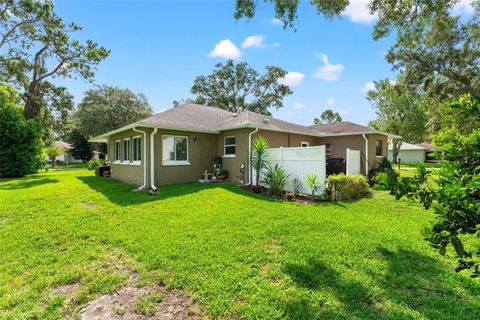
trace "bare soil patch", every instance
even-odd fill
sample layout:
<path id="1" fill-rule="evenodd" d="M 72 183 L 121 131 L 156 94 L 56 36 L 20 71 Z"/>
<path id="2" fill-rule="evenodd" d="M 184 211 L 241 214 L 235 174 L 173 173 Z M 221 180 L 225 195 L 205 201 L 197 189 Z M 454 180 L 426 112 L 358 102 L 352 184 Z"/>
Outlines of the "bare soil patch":
<path id="1" fill-rule="evenodd" d="M 80 202 L 80 206 L 85 208 L 89 208 L 90 209 L 95 207 L 96 205 L 94 203 L 84 202 Z"/>

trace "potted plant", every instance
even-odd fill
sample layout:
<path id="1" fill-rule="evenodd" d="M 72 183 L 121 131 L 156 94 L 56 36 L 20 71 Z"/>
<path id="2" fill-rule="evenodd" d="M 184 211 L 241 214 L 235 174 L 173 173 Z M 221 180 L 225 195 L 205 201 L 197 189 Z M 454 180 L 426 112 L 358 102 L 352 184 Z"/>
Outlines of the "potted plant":
<path id="1" fill-rule="evenodd" d="M 226 180 L 228 176 L 228 172 L 224 168 L 220 168 L 220 170 L 219 168 L 216 174 L 216 180 Z"/>
<path id="2" fill-rule="evenodd" d="M 222 158 L 220 156 L 216 156 L 215 158 L 214 156 L 213 164 L 216 165 L 221 165 L 222 163 Z"/>

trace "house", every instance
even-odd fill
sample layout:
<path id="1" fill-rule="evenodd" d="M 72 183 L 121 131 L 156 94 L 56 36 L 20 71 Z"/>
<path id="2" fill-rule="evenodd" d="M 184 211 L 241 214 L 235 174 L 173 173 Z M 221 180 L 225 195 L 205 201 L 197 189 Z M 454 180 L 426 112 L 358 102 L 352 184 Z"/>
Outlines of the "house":
<path id="1" fill-rule="evenodd" d="M 406 162 L 421 162 L 425 161 L 426 153 L 427 149 L 421 146 L 404 142 L 400 145 L 400 150 L 397 157 L 397 161 Z M 388 148 L 388 160 L 393 162 L 393 144 L 389 143 Z"/>
<path id="2" fill-rule="evenodd" d="M 435 157 L 434 153 L 442 150 L 436 150 L 434 146 L 430 143 L 426 142 L 422 142 L 417 144 L 404 143 L 401 145 L 399 153 L 397 157 L 397 162 L 399 158 L 401 162 L 435 162 L 440 161 Z M 388 149 L 388 160 L 393 161 L 393 145 L 389 142 Z"/>
<path id="3" fill-rule="evenodd" d="M 346 148 L 360 150 L 362 154 L 362 172 L 366 172 L 377 165 L 377 157 L 387 156 L 387 140 L 389 135 L 371 128 L 348 122 L 325 125 L 304 126 L 284 121 L 249 111 L 234 113 L 217 108 L 187 103 L 91 139 L 90 142 L 106 142 L 108 146 L 108 158 L 111 164 L 111 177 L 147 188 L 155 189 L 160 185 L 198 181 L 206 170 L 211 172 L 214 158 L 218 156 L 223 157 L 222 165 L 229 173 L 230 180 L 239 184 L 243 169 L 246 183 L 251 182 L 251 171 L 249 165 L 249 157 L 252 141 L 259 135 L 265 136 L 271 148 L 282 147 L 305 147 L 325 145 L 327 158 L 346 158 Z"/>
<path id="4" fill-rule="evenodd" d="M 71 151 L 74 147 L 70 144 L 61 140 L 56 140 L 53 145 L 57 147 L 64 152 L 60 155 L 56 157 L 56 163 L 67 163 L 65 164 L 79 163 L 83 161 L 74 157 Z M 101 154 L 97 151 L 93 151 L 93 158 L 98 159 L 99 159 L 99 154 Z M 51 162 L 51 159 L 47 156 L 46 158 L 47 162 Z"/>

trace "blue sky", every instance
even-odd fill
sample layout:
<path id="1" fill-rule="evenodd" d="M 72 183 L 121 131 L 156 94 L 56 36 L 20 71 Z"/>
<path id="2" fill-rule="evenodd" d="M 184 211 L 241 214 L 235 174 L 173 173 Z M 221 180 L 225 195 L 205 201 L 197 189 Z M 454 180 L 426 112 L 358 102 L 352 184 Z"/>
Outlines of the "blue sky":
<path id="1" fill-rule="evenodd" d="M 191 97 L 190 89 L 196 75 L 210 74 L 215 64 L 224 61 L 228 57 L 247 62 L 260 71 L 267 65 L 278 65 L 291 73 L 287 80 L 292 86 L 294 93 L 285 99 L 284 108 L 273 112 L 274 116 L 285 120 L 308 125 L 327 108 L 340 112 L 344 120 L 365 124 L 374 117 L 373 109 L 365 98 L 367 84 L 379 79 L 388 77 L 392 79 L 395 75 L 385 60 L 384 55 L 392 43 L 392 38 L 373 41 L 371 35 L 372 28 L 375 18 L 369 15 L 362 1 L 353 1 L 348 10 L 341 18 L 328 21 L 315 14 L 315 10 L 306 1 L 302 2 L 298 15 L 300 19 L 296 24 L 298 31 L 285 30 L 273 19 L 273 7 L 261 4 L 255 19 L 237 21 L 233 19 L 234 1 L 56 1 L 56 12 L 67 22 L 73 21 L 84 28 L 78 36 L 82 40 L 90 38 L 112 51 L 111 55 L 100 65 L 94 83 L 128 88 L 137 93 L 144 93 L 155 112 L 172 107 L 172 100 Z M 82 80 L 61 80 L 56 82 L 67 86 L 78 103 L 84 91 L 92 86 Z"/>

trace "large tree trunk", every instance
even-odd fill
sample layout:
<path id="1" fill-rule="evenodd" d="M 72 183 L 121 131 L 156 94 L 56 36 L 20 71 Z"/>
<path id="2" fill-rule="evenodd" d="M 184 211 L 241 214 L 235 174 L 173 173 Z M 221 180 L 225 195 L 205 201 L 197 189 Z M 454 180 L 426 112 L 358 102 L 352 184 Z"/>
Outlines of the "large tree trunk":
<path id="1" fill-rule="evenodd" d="M 399 155 L 401 144 L 402 146 L 402 141 L 400 140 L 393 140 L 392 143 L 392 159 L 394 163 L 397 163 L 398 153 Z"/>
<path id="2" fill-rule="evenodd" d="M 31 82 L 29 87 L 28 90 L 27 98 L 25 104 L 25 111 L 24 109 L 26 119 L 32 119 L 37 117 L 40 115 L 41 107 L 40 101 L 41 97 L 40 90 L 40 84 L 37 82 Z"/>

